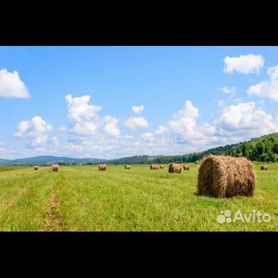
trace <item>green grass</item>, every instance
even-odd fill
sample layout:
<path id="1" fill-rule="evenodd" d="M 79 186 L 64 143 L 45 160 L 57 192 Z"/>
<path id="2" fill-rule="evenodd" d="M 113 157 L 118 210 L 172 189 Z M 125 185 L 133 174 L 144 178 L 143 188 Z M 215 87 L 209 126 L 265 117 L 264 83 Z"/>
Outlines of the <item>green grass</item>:
<path id="1" fill-rule="evenodd" d="M 196 196 L 198 170 L 199 166 L 194 164 L 189 171 L 185 171 L 181 174 L 169 174 L 166 169 L 150 171 L 148 165 L 138 166 L 133 166 L 131 170 L 124 170 L 122 166 L 109 166 L 108 172 L 98 172 L 98 166 L 62 167 L 60 172 L 56 173 L 50 171 L 49 167 L 41 168 L 36 172 L 32 168 L 0 167 L 0 231 L 33 231 L 56 230 L 79 231 L 277 231 L 277 205 L 278 190 L 277 186 L 278 170 L 276 164 L 269 164 L 269 171 L 259 171 L 260 164 L 255 165 L 257 173 L 257 192 L 254 198 L 238 197 L 227 199 L 219 199 Z M 244 223 L 240 221 L 227 224 L 219 224 L 216 220 L 221 211 L 230 210 L 235 214 L 239 209 L 242 213 L 249 214 L 254 210 L 271 215 L 271 221 L 267 223 Z M 60 201 L 53 204 L 53 196 Z M 52 221 L 53 225 L 45 225 Z M 60 223 L 64 224 L 59 227 Z"/>

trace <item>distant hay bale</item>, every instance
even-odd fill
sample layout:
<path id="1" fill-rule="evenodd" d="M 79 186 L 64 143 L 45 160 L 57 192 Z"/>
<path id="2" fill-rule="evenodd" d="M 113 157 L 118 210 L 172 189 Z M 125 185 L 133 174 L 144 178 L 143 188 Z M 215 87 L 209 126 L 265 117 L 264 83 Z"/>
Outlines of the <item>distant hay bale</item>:
<path id="1" fill-rule="evenodd" d="M 159 165 L 160 169 L 164 169 L 164 165 L 160 165 L 160 167 Z"/>
<path id="2" fill-rule="evenodd" d="M 226 156 L 210 156 L 204 159 L 199 169 L 198 182 L 198 194 L 208 196 L 219 198 L 228 198 L 239 195 L 244 196 L 253 196 L 255 192 L 256 182 L 256 174 L 252 162 L 251 162 L 245 158 L 237 158 Z"/>
<path id="3" fill-rule="evenodd" d="M 190 170 L 190 169 L 189 165 L 183 165 L 183 170 Z"/>
<path id="4" fill-rule="evenodd" d="M 262 165 L 260 169 L 263 170 L 268 170 L 268 166 L 264 165 Z"/>
<path id="5" fill-rule="evenodd" d="M 57 172 L 59 171 L 60 166 L 58 165 L 52 165 L 51 169 L 52 167 L 52 171 Z"/>
<path id="6" fill-rule="evenodd" d="M 171 164 L 170 163 L 168 172 L 171 173 L 181 173 L 182 171 L 182 166 L 179 164 Z"/>
<path id="7" fill-rule="evenodd" d="M 39 170 L 39 166 L 34 166 L 33 169 L 35 170 Z"/>
<path id="8" fill-rule="evenodd" d="M 151 166 L 150 164 L 150 169 L 153 170 L 160 169 L 160 166 L 156 164 L 152 164 Z"/>
<path id="9" fill-rule="evenodd" d="M 131 166 L 129 165 L 125 165 L 125 167 L 123 168 L 127 169 L 131 169 Z"/>
<path id="10" fill-rule="evenodd" d="M 106 171 L 107 169 L 107 165 L 105 164 L 100 164 L 99 167 L 99 171 Z"/>

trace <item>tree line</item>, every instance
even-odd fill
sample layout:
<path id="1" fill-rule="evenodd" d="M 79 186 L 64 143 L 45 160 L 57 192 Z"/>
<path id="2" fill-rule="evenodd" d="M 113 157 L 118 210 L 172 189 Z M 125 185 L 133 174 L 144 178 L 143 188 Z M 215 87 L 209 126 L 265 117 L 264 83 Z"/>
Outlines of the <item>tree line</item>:
<path id="1" fill-rule="evenodd" d="M 239 157 L 243 156 L 253 161 L 268 162 L 278 162 L 278 133 L 274 133 L 268 135 L 262 136 L 258 138 L 252 139 L 247 142 L 241 142 L 236 144 L 228 145 L 207 150 L 207 151 L 176 156 L 158 156 L 154 157 L 150 156 L 138 156 L 128 157 L 110 161 L 109 164 L 150 164 L 154 163 L 161 164 L 165 164 L 174 162 L 179 163 L 192 163 L 196 162 L 209 155 L 226 155 L 235 157 Z"/>

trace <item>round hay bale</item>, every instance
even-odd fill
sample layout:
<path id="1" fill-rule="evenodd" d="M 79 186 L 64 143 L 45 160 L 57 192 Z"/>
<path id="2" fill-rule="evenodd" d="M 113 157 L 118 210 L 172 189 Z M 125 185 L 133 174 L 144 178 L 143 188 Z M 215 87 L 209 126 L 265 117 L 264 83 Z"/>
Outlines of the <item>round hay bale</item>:
<path id="1" fill-rule="evenodd" d="M 208 156 L 202 163 L 199 169 L 198 182 L 198 194 L 208 196 L 220 198 L 228 198 L 239 195 L 244 196 L 253 196 L 255 192 L 256 182 L 256 174 L 252 162 L 251 162 L 245 158 L 237 158 L 225 156 Z"/>
<path id="2" fill-rule="evenodd" d="M 39 166 L 34 166 L 33 169 L 37 171 L 38 169 L 39 171 Z"/>
<path id="3" fill-rule="evenodd" d="M 171 173 L 181 173 L 182 171 L 182 166 L 179 164 L 171 164 L 170 163 L 168 172 Z"/>
<path id="4" fill-rule="evenodd" d="M 160 166 L 156 164 L 152 164 L 151 166 L 150 164 L 150 169 L 153 170 L 161 169 L 160 168 Z"/>
<path id="5" fill-rule="evenodd" d="M 127 169 L 131 169 L 131 166 L 129 165 L 125 165 L 125 167 L 123 168 Z"/>
<path id="6" fill-rule="evenodd" d="M 190 170 L 190 169 L 189 165 L 183 165 L 183 170 Z"/>
<path id="7" fill-rule="evenodd" d="M 99 171 L 106 171 L 107 169 L 107 165 L 105 164 L 100 164 L 99 167 Z"/>
<path id="8" fill-rule="evenodd" d="M 52 165 L 52 167 L 51 167 L 53 172 L 58 172 L 60 167 L 59 165 Z"/>
<path id="9" fill-rule="evenodd" d="M 263 170 L 268 170 L 268 166 L 264 165 L 262 165 L 260 169 Z"/>
<path id="10" fill-rule="evenodd" d="M 164 169 L 164 165 L 160 165 L 160 169 Z"/>

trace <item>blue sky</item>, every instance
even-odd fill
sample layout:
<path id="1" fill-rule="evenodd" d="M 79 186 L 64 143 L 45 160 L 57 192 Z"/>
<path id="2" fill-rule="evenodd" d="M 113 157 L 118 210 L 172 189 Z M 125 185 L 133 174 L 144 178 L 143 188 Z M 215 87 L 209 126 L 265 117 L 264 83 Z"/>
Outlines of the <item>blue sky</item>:
<path id="1" fill-rule="evenodd" d="M 84 156 L 110 158 L 139 154 L 181 154 L 236 142 L 276 131 L 277 121 L 277 66 L 278 62 L 277 47 L 0 47 L 0 158 L 12 158 L 39 155 L 64 155 L 78 157 Z"/>

